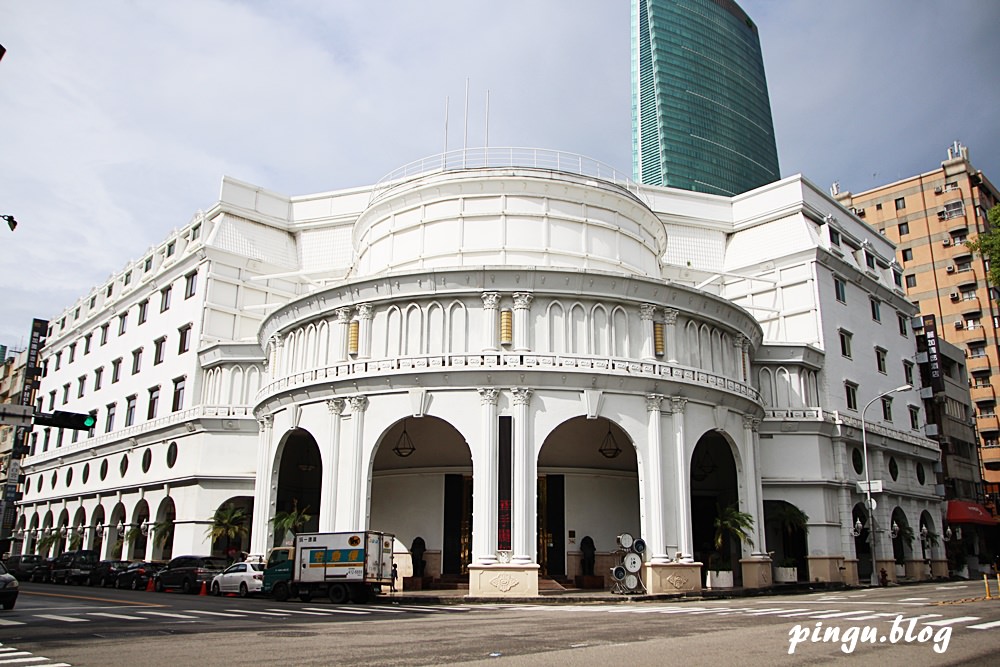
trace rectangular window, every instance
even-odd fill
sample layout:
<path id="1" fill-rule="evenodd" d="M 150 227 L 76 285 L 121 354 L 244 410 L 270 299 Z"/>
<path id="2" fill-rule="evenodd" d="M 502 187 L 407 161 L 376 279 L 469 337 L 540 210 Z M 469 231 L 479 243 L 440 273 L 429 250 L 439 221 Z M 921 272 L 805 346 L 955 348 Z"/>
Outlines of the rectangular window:
<path id="1" fill-rule="evenodd" d="M 152 268 L 152 257 L 147 257 L 144 262 L 144 264 L 143 268 L 144 272 L 149 272 Z"/>
<path id="2" fill-rule="evenodd" d="M 898 271 L 892 270 L 893 281 L 896 286 L 901 288 L 903 285 L 902 274 Z"/>
<path id="3" fill-rule="evenodd" d="M 882 397 L 881 401 L 883 418 L 885 421 L 892 422 L 892 409 L 891 411 L 892 399 L 889 397 Z"/>
<path id="4" fill-rule="evenodd" d="M 167 245 L 166 250 L 166 256 L 169 257 L 173 255 L 175 251 L 175 243 L 176 242 L 172 241 Z"/>
<path id="5" fill-rule="evenodd" d="M 900 335 L 904 337 L 908 337 L 908 320 L 906 316 L 900 313 L 897 313 L 897 317 L 898 329 Z"/>
<path id="6" fill-rule="evenodd" d="M 133 425 L 135 417 L 136 403 L 137 396 L 131 395 L 126 398 L 127 403 L 126 404 L 125 427 Z"/>
<path id="7" fill-rule="evenodd" d="M 972 270 L 972 262 L 971 258 L 965 258 L 956 260 L 955 264 L 955 268 L 956 272 L 967 272 Z"/>
<path id="8" fill-rule="evenodd" d="M 46 451 L 49 449 L 51 430 L 52 429 L 46 428 L 44 434 L 43 448 L 42 451 Z"/>
<path id="9" fill-rule="evenodd" d="M 903 222 L 898 225 L 898 231 L 900 236 L 904 236 L 909 234 L 909 226 L 907 222 Z"/>
<path id="10" fill-rule="evenodd" d="M 851 349 L 852 334 L 844 330 L 839 330 L 839 338 L 842 357 L 852 358 Z"/>
<path id="11" fill-rule="evenodd" d="M 910 274 L 905 276 L 905 286 L 908 288 L 912 288 L 916 287 L 917 280 L 916 279 L 916 275 Z"/>
<path id="12" fill-rule="evenodd" d="M 141 368 L 142 347 L 132 351 L 132 368 L 131 373 L 134 375 L 140 372 Z"/>
<path id="13" fill-rule="evenodd" d="M 193 272 L 185 276 L 185 292 L 184 290 L 185 299 L 191 298 L 196 292 L 197 272 Z"/>
<path id="14" fill-rule="evenodd" d="M 908 384 L 912 385 L 914 378 L 914 363 L 909 361 L 903 361 L 904 380 Z"/>
<path id="15" fill-rule="evenodd" d="M 87 334 L 84 338 L 84 345 L 83 354 L 85 355 L 89 354 L 91 350 L 92 340 L 92 334 Z"/>
<path id="16" fill-rule="evenodd" d="M 911 429 L 916 430 L 920 429 L 919 422 L 919 408 L 915 406 L 908 406 L 910 425 Z"/>
<path id="17" fill-rule="evenodd" d="M 157 365 L 163 362 L 164 358 L 164 353 L 166 337 L 161 337 L 154 342 L 154 365 Z"/>
<path id="18" fill-rule="evenodd" d="M 76 347 L 76 343 L 72 343 L 68 348 L 68 356 L 67 363 L 69 364 L 75 362 Z"/>
<path id="19" fill-rule="evenodd" d="M 122 313 L 119 317 L 118 335 L 121 336 L 126 332 L 127 326 L 127 313 Z"/>
<path id="20" fill-rule="evenodd" d="M 887 352 L 885 349 L 876 347 L 875 350 L 876 366 L 878 371 L 884 374 L 887 372 L 886 361 L 886 356 Z"/>
<path id="21" fill-rule="evenodd" d="M 829 230 L 829 236 L 831 244 L 840 247 L 841 239 L 839 231 L 830 227 Z"/>
<path id="22" fill-rule="evenodd" d="M 874 255 L 865 251 L 865 261 L 868 268 L 872 270 L 876 270 L 876 263 Z"/>
<path id="23" fill-rule="evenodd" d="M 146 322 L 148 313 L 148 300 L 142 300 L 138 305 L 138 324 L 140 325 Z"/>
<path id="24" fill-rule="evenodd" d="M 70 392 L 70 385 L 71 384 L 67 383 L 63 385 L 62 400 L 62 404 L 64 405 L 68 403 Z"/>
<path id="25" fill-rule="evenodd" d="M 55 409 L 56 399 L 56 391 L 54 390 L 49 392 L 49 410 L 50 412 Z"/>
<path id="26" fill-rule="evenodd" d="M 106 292 L 106 298 L 111 298 L 113 294 L 113 284 L 109 284 L 107 287 Z"/>
<path id="27" fill-rule="evenodd" d="M 108 338 L 109 328 L 109 324 L 106 323 L 101 326 L 100 333 L 100 345 L 102 346 L 107 344 Z"/>
<path id="28" fill-rule="evenodd" d="M 113 430 L 116 413 L 116 403 L 111 403 L 106 406 L 106 416 L 105 433 L 109 433 Z"/>
<path id="29" fill-rule="evenodd" d="M 159 397 L 160 395 L 160 387 L 157 386 L 149 389 L 149 397 L 147 415 L 147 419 L 151 420 L 156 418 Z"/>
<path id="30" fill-rule="evenodd" d="M 898 212 L 898 210 L 903 210 L 906 208 L 905 199 L 904 197 L 900 197 L 895 199 L 895 208 Z"/>
<path id="31" fill-rule="evenodd" d="M 186 378 L 184 377 L 174 379 L 173 384 L 173 391 L 172 406 L 171 408 L 173 412 L 179 411 L 183 406 L 184 395 Z"/>
<path id="32" fill-rule="evenodd" d="M 193 241 L 200 237 L 200 224 L 192 226 L 190 234 L 190 240 Z"/>
<path id="33" fill-rule="evenodd" d="M 62 357 L 62 351 L 60 351 L 55 354 L 55 363 L 54 370 L 56 371 L 60 370 Z"/>
<path id="34" fill-rule="evenodd" d="M 857 392 L 858 384 L 851 382 L 845 382 L 845 395 L 847 407 L 850 410 L 857 410 L 858 405 L 857 402 Z"/>
<path id="35" fill-rule="evenodd" d="M 103 376 L 103 367 L 98 367 L 94 372 L 94 391 L 97 391 L 101 389 L 102 382 Z"/>
<path id="36" fill-rule="evenodd" d="M 86 381 L 86 376 L 80 376 L 78 379 L 78 386 L 77 397 L 80 398 L 84 397 Z"/>
<path id="37" fill-rule="evenodd" d="M 870 302 L 871 316 L 873 320 L 877 322 L 881 322 L 880 305 L 880 301 L 871 297 Z"/>
<path id="38" fill-rule="evenodd" d="M 182 354 L 189 350 L 190 344 L 191 325 L 188 324 L 178 329 L 179 339 L 178 354 Z"/>
<path id="39" fill-rule="evenodd" d="M 835 294 L 837 301 L 842 303 L 846 303 L 846 281 L 838 277 L 834 277 Z"/>
<path id="40" fill-rule="evenodd" d="M 963 216 L 964 214 L 964 205 L 962 200 L 958 200 L 945 204 L 944 209 L 939 214 L 939 218 L 946 220 Z"/>
<path id="41" fill-rule="evenodd" d="M 161 297 L 160 312 L 164 312 L 169 309 L 170 305 L 171 296 L 172 290 L 172 286 L 169 285 L 161 290 Z"/>
<path id="42" fill-rule="evenodd" d="M 123 281 L 123 285 L 127 286 L 131 283 L 131 279 L 132 275 L 130 270 L 124 274 Z"/>
<path id="43" fill-rule="evenodd" d="M 56 445 L 57 448 L 62 447 L 64 435 L 64 431 L 61 427 L 57 432 L 57 436 Z"/>
<path id="44" fill-rule="evenodd" d="M 121 368 L 122 358 L 118 358 L 112 361 L 112 372 L 111 383 L 113 384 L 118 382 L 120 378 L 120 372 Z"/>
<path id="45" fill-rule="evenodd" d="M 913 251 L 911 248 L 901 249 L 901 257 L 904 262 L 913 261 Z"/>

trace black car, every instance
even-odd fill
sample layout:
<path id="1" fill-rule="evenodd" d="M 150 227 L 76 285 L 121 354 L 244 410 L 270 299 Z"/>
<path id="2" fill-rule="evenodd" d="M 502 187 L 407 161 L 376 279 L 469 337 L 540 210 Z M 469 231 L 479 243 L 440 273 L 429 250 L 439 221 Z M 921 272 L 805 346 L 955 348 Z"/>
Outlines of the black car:
<path id="1" fill-rule="evenodd" d="M 51 571 L 51 581 L 55 583 L 72 583 L 81 584 L 88 580 L 91 571 L 94 565 L 98 560 L 98 552 L 93 550 L 77 550 L 65 552 L 57 557 Z"/>
<path id="2" fill-rule="evenodd" d="M 145 590 L 150 579 L 152 579 L 156 573 L 164 567 L 164 563 L 160 562 L 142 561 L 131 563 L 122 571 L 118 574 L 114 584 L 116 589 L 129 588 L 133 590 Z"/>
<path id="3" fill-rule="evenodd" d="M 32 572 L 29 578 L 31 582 L 51 582 L 51 573 L 56 561 L 56 557 L 50 557 L 48 558 L 43 558 Z"/>
<path id="4" fill-rule="evenodd" d="M 0 563 L 0 605 L 6 610 L 13 609 L 19 592 L 19 582 L 13 575 L 9 573 L 2 563 Z"/>
<path id="5" fill-rule="evenodd" d="M 44 560 L 41 556 L 33 554 L 11 555 L 4 563 L 9 573 L 16 577 L 20 581 L 24 581 L 29 580 L 34 571 Z"/>
<path id="6" fill-rule="evenodd" d="M 129 565 L 128 561 L 122 560 L 101 560 L 94 565 L 91 570 L 88 579 L 88 584 L 91 586 L 99 585 L 103 587 L 115 584 L 118 574 L 123 571 Z"/>
<path id="7" fill-rule="evenodd" d="M 161 570 L 154 577 L 154 584 L 155 590 L 161 592 L 168 589 L 176 588 L 186 593 L 199 593 L 203 584 L 207 587 L 213 578 L 227 567 L 228 562 L 225 558 L 208 556 L 187 555 L 174 558 Z"/>

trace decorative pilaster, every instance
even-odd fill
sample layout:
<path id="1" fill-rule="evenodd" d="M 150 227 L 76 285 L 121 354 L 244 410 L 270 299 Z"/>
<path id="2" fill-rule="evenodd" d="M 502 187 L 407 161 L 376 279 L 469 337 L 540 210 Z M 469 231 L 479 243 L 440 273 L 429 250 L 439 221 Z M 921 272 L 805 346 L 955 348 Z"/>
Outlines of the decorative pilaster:
<path id="1" fill-rule="evenodd" d="M 667 507 L 664 496 L 664 463 L 662 450 L 661 407 L 665 396 L 651 393 L 644 396 L 647 413 L 647 430 L 648 454 L 647 479 L 650 507 L 656 509 L 645 512 L 649 524 L 645 534 L 651 562 L 665 563 L 671 560 L 666 550 L 666 537 L 665 514 L 661 509 Z"/>
<path id="2" fill-rule="evenodd" d="M 665 356 L 667 363 L 674 364 L 678 363 L 678 356 L 679 352 L 678 347 L 676 326 L 678 311 L 674 309 L 664 308 L 665 350 Z"/>
<path id="3" fill-rule="evenodd" d="M 499 448 L 497 424 L 499 389 L 492 387 L 482 387 L 478 389 L 481 399 L 481 428 L 480 432 L 482 460 L 474 463 L 474 468 L 484 472 L 473 476 L 473 556 L 480 564 L 489 565 L 496 563 L 498 520 L 498 458 Z"/>
<path id="4" fill-rule="evenodd" d="M 322 467 L 320 510 L 318 518 L 320 532 L 333 532 L 336 528 L 337 495 L 336 490 L 336 475 L 334 471 L 338 468 L 338 462 L 340 451 L 341 418 L 347 402 L 339 397 L 325 401 L 330 415 L 329 426 L 329 436 L 320 444 Z"/>
<path id="5" fill-rule="evenodd" d="M 349 331 L 351 315 L 351 308 L 344 307 L 336 310 L 337 324 L 333 338 L 333 350 L 332 359 L 339 362 L 343 362 L 349 359 L 348 350 Z"/>
<path id="6" fill-rule="evenodd" d="M 498 322 L 500 294 L 497 292 L 484 292 L 481 296 L 484 308 L 483 315 L 483 328 L 482 333 L 483 347 L 483 351 L 494 352 L 499 350 L 498 331 Z"/>
<path id="7" fill-rule="evenodd" d="M 259 432 L 258 437 L 256 473 L 254 489 L 254 507 L 252 531 L 251 552 L 258 554 L 265 554 L 273 539 L 272 526 L 270 522 L 275 510 L 271 493 L 272 467 L 271 446 L 273 419 L 271 415 L 261 415 L 258 419 Z"/>
<path id="8" fill-rule="evenodd" d="M 766 555 L 767 551 L 765 541 L 764 518 L 761 479 L 759 472 L 759 444 L 757 433 L 761 420 L 751 415 L 743 415 L 743 425 L 745 449 L 747 460 L 744 469 L 745 481 L 747 492 L 747 508 L 754 516 L 753 538 L 754 544 L 753 556 Z"/>
<path id="9" fill-rule="evenodd" d="M 518 388 L 511 389 L 514 409 L 513 422 L 512 472 L 513 476 L 513 493 L 512 538 L 513 560 L 514 564 L 529 564 L 535 562 L 536 538 L 537 525 L 536 520 L 537 468 L 530 426 L 530 403 L 532 392 L 530 388 Z"/>
<path id="10" fill-rule="evenodd" d="M 641 355 L 642 359 L 651 361 L 655 360 L 654 329 L 654 320 L 657 308 L 654 304 L 640 304 L 640 317 L 642 337 Z"/>
<path id="11" fill-rule="evenodd" d="M 348 505 L 349 509 L 348 518 L 350 524 L 341 528 L 345 530 L 362 530 L 364 526 L 364 518 L 362 514 L 362 498 L 366 497 L 363 487 L 362 476 L 361 454 L 364 443 L 364 415 L 370 403 L 365 395 L 356 395 L 346 398 L 351 410 L 352 417 L 353 437 L 350 450 L 344 453 L 343 460 L 347 481 L 347 488 L 342 487 L 337 491 L 349 499 Z"/>
<path id="12" fill-rule="evenodd" d="M 677 538 L 681 562 L 693 562 L 693 542 L 690 487 L 690 469 L 686 449 L 684 411 L 688 400 L 680 397 L 670 397 L 670 404 L 669 409 L 671 413 L 674 439 L 673 445 L 676 473 L 675 486 Z"/>
<path id="13" fill-rule="evenodd" d="M 523 352 L 530 350 L 529 341 L 529 308 L 530 304 L 533 299 L 533 295 L 529 293 L 514 293 L 514 331 L 513 350 Z"/>
<path id="14" fill-rule="evenodd" d="M 373 306 L 371 304 L 359 304 L 357 308 L 359 323 L 358 359 L 364 359 L 370 358 L 371 354 L 372 334 Z"/>

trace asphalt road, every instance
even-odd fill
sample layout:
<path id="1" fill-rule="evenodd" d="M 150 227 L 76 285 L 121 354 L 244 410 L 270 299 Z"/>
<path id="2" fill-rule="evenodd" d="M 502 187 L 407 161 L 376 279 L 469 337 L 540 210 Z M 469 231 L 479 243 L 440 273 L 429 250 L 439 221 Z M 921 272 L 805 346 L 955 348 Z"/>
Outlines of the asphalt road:
<path id="1" fill-rule="evenodd" d="M 0 667 L 98 666 L 128 664 L 177 667 L 181 665 L 411 665 L 504 663 L 510 665 L 604 665 L 614 663 L 713 665 L 847 664 L 876 661 L 882 665 L 996 664 L 1000 643 L 1000 599 L 985 600 L 981 581 L 720 600 L 601 602 L 596 603 L 482 604 L 477 603 L 433 604 L 394 603 L 383 599 L 372 605 L 332 605 L 326 601 L 277 603 L 269 599 L 216 598 L 39 584 L 24 584 L 16 609 L 0 613 Z M 838 634 L 837 641 L 821 641 L 825 632 Z"/>

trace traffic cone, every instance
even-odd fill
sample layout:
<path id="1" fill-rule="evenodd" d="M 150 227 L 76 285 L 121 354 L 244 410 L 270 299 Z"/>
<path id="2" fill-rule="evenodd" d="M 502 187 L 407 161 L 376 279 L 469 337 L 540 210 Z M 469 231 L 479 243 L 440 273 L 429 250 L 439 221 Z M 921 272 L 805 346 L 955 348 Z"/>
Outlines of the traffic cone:
<path id="1" fill-rule="evenodd" d="M 199 594 L 201 596 L 206 596 L 208 595 L 207 588 L 207 583 L 203 580 Z"/>
<path id="2" fill-rule="evenodd" d="M 154 582 L 152 577 L 151 577 L 147 580 L 147 584 L 145 590 L 147 592 L 154 592 L 155 590 Z"/>

